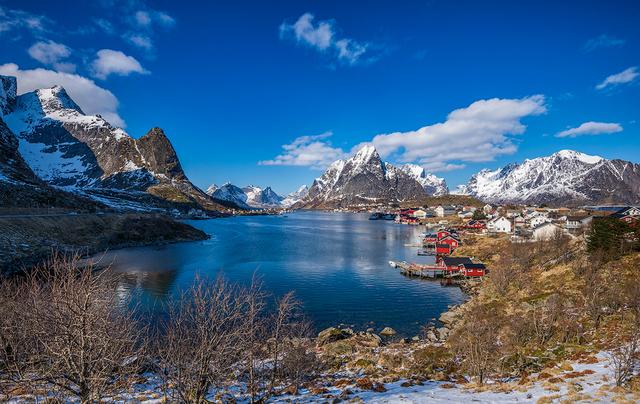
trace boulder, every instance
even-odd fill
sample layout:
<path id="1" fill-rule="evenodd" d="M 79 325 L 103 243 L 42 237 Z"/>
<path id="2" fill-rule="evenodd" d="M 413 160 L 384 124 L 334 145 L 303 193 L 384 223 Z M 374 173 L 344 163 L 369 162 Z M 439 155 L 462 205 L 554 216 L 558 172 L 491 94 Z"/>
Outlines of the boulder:
<path id="1" fill-rule="evenodd" d="M 451 310 L 448 311 L 443 313 L 439 316 L 439 321 L 443 323 L 444 324 L 451 324 L 455 322 L 457 317 L 455 313 Z"/>
<path id="2" fill-rule="evenodd" d="M 390 327 L 385 327 L 380 333 L 380 335 L 387 336 L 392 336 L 398 333 L 392 328 Z"/>
<path id="3" fill-rule="evenodd" d="M 440 340 L 446 340 L 448 337 L 450 333 L 450 329 L 446 327 L 441 327 L 436 330 Z"/>
<path id="4" fill-rule="evenodd" d="M 434 332 L 433 330 L 428 330 L 426 334 L 426 339 L 431 342 L 438 342 L 438 338 Z"/>
<path id="5" fill-rule="evenodd" d="M 349 338 L 353 335 L 353 331 L 349 329 L 339 329 L 335 327 L 331 327 L 321 331 L 318 335 L 316 341 L 317 346 L 322 346 L 330 343 Z"/>
<path id="6" fill-rule="evenodd" d="M 361 332 L 356 334 L 353 338 L 355 344 L 367 347 L 371 347 L 373 348 L 378 347 L 382 344 L 382 339 L 377 335 L 372 333 L 366 332 Z"/>

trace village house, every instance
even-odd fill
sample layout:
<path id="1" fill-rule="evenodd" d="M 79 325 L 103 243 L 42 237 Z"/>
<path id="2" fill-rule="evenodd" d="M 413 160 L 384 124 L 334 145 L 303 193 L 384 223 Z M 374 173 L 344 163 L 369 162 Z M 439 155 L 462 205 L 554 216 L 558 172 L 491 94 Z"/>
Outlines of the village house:
<path id="1" fill-rule="evenodd" d="M 555 224 L 550 222 L 546 222 L 533 229 L 532 234 L 532 238 L 537 241 L 547 241 L 555 237 L 558 233 L 563 231 L 562 228 Z"/>
<path id="2" fill-rule="evenodd" d="M 462 211 L 458 213 L 458 217 L 465 219 L 469 219 L 473 217 L 474 213 L 475 212 L 469 211 Z"/>
<path id="3" fill-rule="evenodd" d="M 614 213 L 610 215 L 610 217 L 619 219 L 634 227 L 637 226 L 640 219 L 640 208 L 638 207 L 629 206 L 624 208 L 623 208 Z"/>
<path id="4" fill-rule="evenodd" d="M 418 209 L 413 211 L 412 216 L 419 219 L 423 219 L 427 217 L 427 213 L 426 211 L 421 209 Z"/>
<path id="5" fill-rule="evenodd" d="M 567 216 L 566 221 L 565 228 L 569 230 L 575 230 L 584 228 L 589 226 L 592 220 L 593 216 Z"/>
<path id="6" fill-rule="evenodd" d="M 485 215 L 488 215 L 493 213 L 494 209 L 493 205 L 487 204 L 482 208 Z"/>
<path id="7" fill-rule="evenodd" d="M 490 220 L 487 224 L 487 231 L 494 233 L 512 233 L 512 224 L 510 220 L 502 216 Z"/>
<path id="8" fill-rule="evenodd" d="M 519 215 L 513 218 L 513 222 L 515 227 L 524 227 L 525 225 L 525 219 L 521 216 Z"/>
<path id="9" fill-rule="evenodd" d="M 455 215 L 456 211 L 455 207 L 448 205 L 442 206 L 444 205 L 438 205 L 434 210 L 437 216 L 438 217 L 442 217 L 450 215 Z"/>
<path id="10" fill-rule="evenodd" d="M 534 228 L 539 226 L 544 223 L 548 222 L 551 220 L 545 215 L 539 215 L 532 217 L 529 221 L 529 226 L 530 228 Z"/>

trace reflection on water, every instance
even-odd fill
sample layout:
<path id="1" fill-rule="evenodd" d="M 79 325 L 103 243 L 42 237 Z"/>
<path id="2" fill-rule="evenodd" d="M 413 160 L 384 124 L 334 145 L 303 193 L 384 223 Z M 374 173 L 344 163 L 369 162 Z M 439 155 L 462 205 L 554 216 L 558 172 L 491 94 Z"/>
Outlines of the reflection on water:
<path id="1" fill-rule="evenodd" d="M 255 273 L 261 278 L 266 289 L 277 296 L 293 290 L 303 303 L 305 311 L 319 329 L 333 325 L 344 324 L 359 328 L 391 326 L 407 336 L 417 333 L 422 325 L 435 318 L 450 305 L 461 302 L 465 297 L 458 288 L 441 287 L 438 282 L 406 278 L 388 265 L 389 260 L 433 261 L 432 257 L 416 257 L 416 248 L 407 248 L 404 244 L 417 242 L 421 227 L 400 225 L 386 221 L 369 221 L 367 215 L 340 213 L 300 212 L 286 216 L 267 216 L 241 217 L 189 222 L 212 236 L 211 240 L 154 247 L 148 247 L 113 251 L 100 257 L 101 264 L 111 264 L 123 277 L 120 293 L 133 295 L 143 306 L 160 310 L 163 299 L 189 286 L 196 275 L 214 277 L 221 273 L 232 282 L 249 283 Z"/>

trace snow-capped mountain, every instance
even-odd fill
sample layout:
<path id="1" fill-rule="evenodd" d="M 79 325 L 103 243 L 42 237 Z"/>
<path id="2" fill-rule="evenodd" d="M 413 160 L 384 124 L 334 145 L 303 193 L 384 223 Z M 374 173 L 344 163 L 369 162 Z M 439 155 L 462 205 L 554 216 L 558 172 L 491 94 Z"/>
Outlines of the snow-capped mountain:
<path id="1" fill-rule="evenodd" d="M 444 178 L 440 178 L 431 173 L 427 173 L 423 167 L 415 164 L 405 164 L 399 167 L 400 169 L 420 183 L 423 187 L 426 193 L 431 196 L 439 196 L 448 194 L 449 191 L 446 182 Z"/>
<path id="2" fill-rule="evenodd" d="M 198 205 L 214 209 L 218 207 L 206 194 L 191 184 L 183 171 L 176 153 L 162 129 L 154 128 L 139 139 L 134 139 L 123 130 L 115 127 L 98 115 L 86 115 L 61 86 L 37 90 L 16 96 L 16 81 L 14 77 L 0 76 L 0 114 L 19 142 L 18 150 L 28 165 L 39 178 L 52 185 L 65 187 L 87 193 L 111 190 L 134 192 L 144 191 L 162 200 Z"/>
<path id="3" fill-rule="evenodd" d="M 266 208 L 279 207 L 283 198 L 274 192 L 270 187 L 262 188 L 252 185 L 240 188 L 230 183 L 226 183 L 222 187 L 218 187 L 216 184 L 212 184 L 207 190 L 207 194 L 211 196 L 215 199 L 233 203 L 243 208 Z"/>
<path id="4" fill-rule="evenodd" d="M 292 206 L 300 201 L 306 197 L 309 191 L 308 185 L 303 185 L 295 191 L 289 194 L 280 202 L 283 207 L 288 207 Z"/>
<path id="5" fill-rule="evenodd" d="M 362 205 L 382 204 L 393 202 L 417 200 L 427 195 L 420 183 L 400 169 L 382 161 L 374 146 L 366 145 L 350 158 L 345 160 L 339 160 L 331 164 L 322 176 L 316 179 L 310 189 L 307 196 L 297 205 L 308 208 L 319 208 L 342 207 Z"/>
<path id="6" fill-rule="evenodd" d="M 281 205 L 283 198 L 273 191 L 270 186 L 263 189 L 256 186 L 250 185 L 242 189 L 247 196 L 247 204 L 252 207 L 262 208 L 269 207 L 277 207 Z"/>
<path id="7" fill-rule="evenodd" d="M 563 150 L 549 156 L 526 160 L 520 164 L 514 163 L 495 170 L 486 169 L 474 174 L 466 185 L 459 187 L 458 192 L 471 195 L 488 202 L 505 202 L 547 204 L 610 203 L 636 204 L 640 202 L 640 165 L 622 160 L 608 160 L 598 156 L 592 156 L 569 150 Z"/>
<path id="8" fill-rule="evenodd" d="M 218 188 L 215 184 L 209 187 L 207 193 L 211 192 L 209 195 L 217 200 L 228 202 L 234 204 L 240 208 L 245 209 L 249 209 L 250 207 L 247 202 L 247 196 L 245 192 L 240 188 L 230 183 L 226 183 L 222 186 Z"/>

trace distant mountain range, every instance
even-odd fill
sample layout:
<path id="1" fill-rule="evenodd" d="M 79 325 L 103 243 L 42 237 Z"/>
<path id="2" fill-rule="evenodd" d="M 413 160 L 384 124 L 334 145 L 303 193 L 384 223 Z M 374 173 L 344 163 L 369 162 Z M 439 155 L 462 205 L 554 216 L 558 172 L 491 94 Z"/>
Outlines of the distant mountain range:
<path id="1" fill-rule="evenodd" d="M 162 129 L 155 127 L 139 139 L 134 139 L 123 130 L 111 125 L 99 115 L 86 115 L 61 86 L 40 89 L 17 96 L 17 78 L 0 75 L 0 206 L 107 206 L 127 210 L 189 210 L 195 207 L 211 211 L 224 210 L 228 208 L 251 209 L 286 207 L 316 209 L 380 205 L 392 203 L 419 201 L 428 196 L 446 195 L 449 191 L 445 180 L 427 172 L 420 165 L 408 164 L 398 167 L 383 161 L 373 145 L 364 146 L 350 158 L 336 161 L 309 187 L 304 186 L 287 196 L 280 196 L 269 187 L 248 186 L 240 188 L 232 184 L 210 187 L 205 193 L 190 182 L 183 170 L 176 152 Z M 550 156 L 531 159 L 519 164 L 514 163 L 495 170 L 483 170 L 473 175 L 467 183 L 453 193 L 469 195 L 488 202 L 568 205 L 610 203 L 621 204 L 640 204 L 640 164 L 616 159 L 610 160 L 569 150 L 562 150 Z"/>
<path id="2" fill-rule="evenodd" d="M 304 185 L 294 192 L 284 197 L 280 196 L 269 187 L 261 188 L 257 186 L 251 185 L 241 188 L 230 183 L 227 183 L 219 187 L 213 183 L 207 190 L 207 194 L 220 201 L 224 201 L 232 203 L 244 209 L 258 209 L 277 208 L 281 207 L 286 208 L 292 206 L 308 193 L 308 188 Z"/>
<path id="3" fill-rule="evenodd" d="M 456 193 L 470 195 L 487 202 L 500 203 L 520 203 L 566 205 L 591 204 L 640 204 L 640 164 L 616 159 L 610 160 L 569 150 L 563 150 L 549 156 L 525 160 L 522 164 L 513 163 L 497 170 L 483 170 L 472 176 L 468 183 L 458 188 Z"/>

